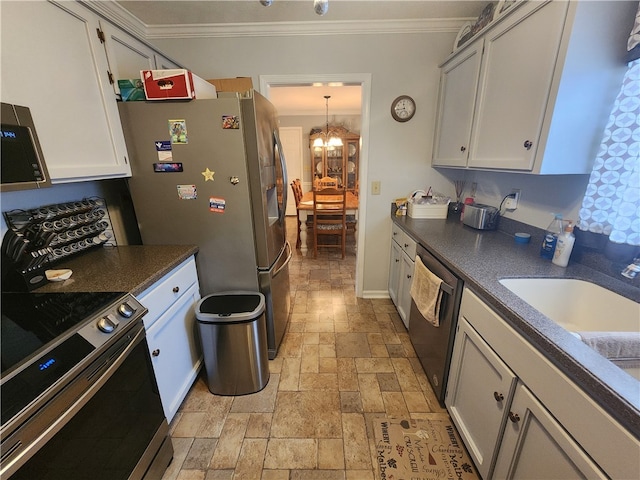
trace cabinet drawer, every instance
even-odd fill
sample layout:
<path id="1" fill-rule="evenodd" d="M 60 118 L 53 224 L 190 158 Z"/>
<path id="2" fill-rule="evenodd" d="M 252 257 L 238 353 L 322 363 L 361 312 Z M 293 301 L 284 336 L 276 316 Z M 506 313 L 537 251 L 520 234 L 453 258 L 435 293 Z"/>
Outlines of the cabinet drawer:
<path id="1" fill-rule="evenodd" d="M 400 245 L 409 258 L 413 261 L 415 260 L 416 254 L 417 242 L 410 237 L 410 236 L 405 233 L 403 241 L 404 242 Z"/>
<path id="2" fill-rule="evenodd" d="M 407 233 L 394 223 L 392 226 L 392 238 L 410 258 L 412 261 L 415 259 L 417 242 L 410 237 Z"/>
<path id="3" fill-rule="evenodd" d="M 138 296 L 138 300 L 150 311 L 144 317 L 144 324 L 147 329 L 177 300 L 188 290 L 190 286 L 197 282 L 197 274 L 195 261 L 194 257 L 191 257 L 174 269 Z"/>
<path id="4" fill-rule="evenodd" d="M 392 236 L 391 238 L 395 241 L 401 246 L 402 246 L 402 240 L 403 240 L 405 235 L 406 235 L 404 232 L 397 224 L 393 223 L 392 226 Z"/>

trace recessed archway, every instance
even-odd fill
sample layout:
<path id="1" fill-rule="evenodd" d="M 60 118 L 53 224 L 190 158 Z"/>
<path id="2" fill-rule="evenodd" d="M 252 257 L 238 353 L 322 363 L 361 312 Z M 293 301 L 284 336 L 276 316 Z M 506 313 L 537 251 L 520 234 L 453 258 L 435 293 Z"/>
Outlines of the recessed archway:
<path id="1" fill-rule="evenodd" d="M 369 154 L 368 147 L 370 116 L 371 74 L 299 74 L 295 75 L 260 75 L 260 92 L 269 99 L 271 88 L 281 86 L 324 84 L 361 85 L 361 97 L 360 168 L 360 193 L 358 217 L 356 267 L 355 289 L 357 297 L 362 297 L 363 291 L 364 259 L 364 243 L 366 224 L 366 212 L 368 176 L 368 162 Z"/>

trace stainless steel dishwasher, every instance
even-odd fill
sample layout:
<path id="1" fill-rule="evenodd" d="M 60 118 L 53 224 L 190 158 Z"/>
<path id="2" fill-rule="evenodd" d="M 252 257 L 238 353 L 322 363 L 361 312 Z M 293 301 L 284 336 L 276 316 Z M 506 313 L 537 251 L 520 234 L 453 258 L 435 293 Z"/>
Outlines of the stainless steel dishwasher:
<path id="1" fill-rule="evenodd" d="M 417 355 L 426 373 L 440 404 L 444 408 L 444 399 L 458 317 L 458 313 L 462 294 L 463 281 L 454 274 L 441 262 L 421 245 L 417 245 L 416 256 L 420 258 L 425 266 L 443 281 L 441 286 L 442 294 L 439 313 L 439 326 L 437 327 L 423 317 L 419 311 L 414 300 L 412 299 L 408 326 L 409 335 Z"/>

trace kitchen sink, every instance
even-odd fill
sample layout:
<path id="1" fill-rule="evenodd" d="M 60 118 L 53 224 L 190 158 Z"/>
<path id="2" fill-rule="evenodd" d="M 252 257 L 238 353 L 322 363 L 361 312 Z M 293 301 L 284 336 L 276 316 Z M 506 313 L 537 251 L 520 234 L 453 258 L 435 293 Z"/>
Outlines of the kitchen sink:
<path id="1" fill-rule="evenodd" d="M 575 332 L 640 332 L 640 304 L 590 282 L 572 279 L 538 278 L 504 278 L 499 282 L 534 308 L 568 331 Z"/>
<path id="2" fill-rule="evenodd" d="M 640 382 L 640 304 L 590 282 L 572 279 L 534 278 L 506 278 L 499 282 L 534 308 L 568 331 L 598 353 L 611 361 Z"/>

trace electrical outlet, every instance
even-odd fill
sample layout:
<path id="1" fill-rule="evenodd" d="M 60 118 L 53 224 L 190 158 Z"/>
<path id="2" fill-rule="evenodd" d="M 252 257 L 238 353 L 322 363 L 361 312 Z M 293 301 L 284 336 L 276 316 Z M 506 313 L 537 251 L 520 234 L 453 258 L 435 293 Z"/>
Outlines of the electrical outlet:
<path id="1" fill-rule="evenodd" d="M 507 197 L 505 201 L 505 208 L 508 210 L 516 210 L 520 198 L 521 192 L 519 189 L 512 189 L 512 191 L 510 195 L 514 195 L 513 196 Z"/>
<path id="2" fill-rule="evenodd" d="M 381 182 L 379 181 L 372 181 L 371 186 L 371 194 L 374 195 L 380 195 L 381 187 Z"/>

